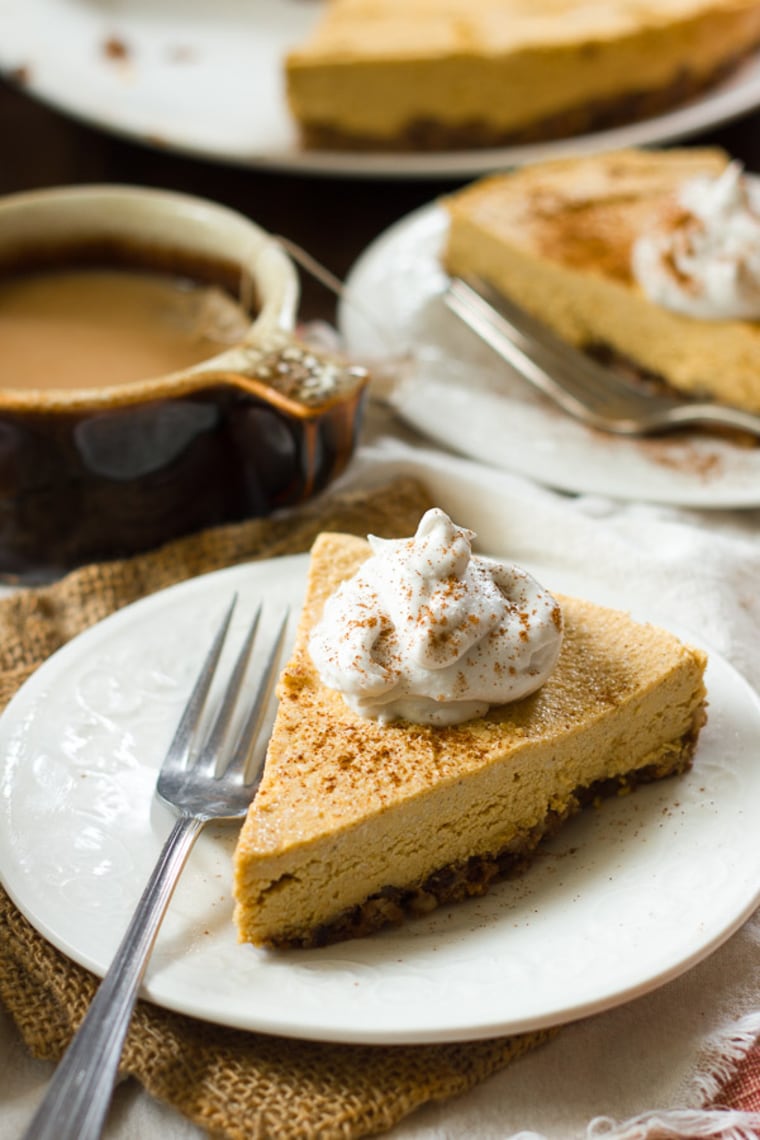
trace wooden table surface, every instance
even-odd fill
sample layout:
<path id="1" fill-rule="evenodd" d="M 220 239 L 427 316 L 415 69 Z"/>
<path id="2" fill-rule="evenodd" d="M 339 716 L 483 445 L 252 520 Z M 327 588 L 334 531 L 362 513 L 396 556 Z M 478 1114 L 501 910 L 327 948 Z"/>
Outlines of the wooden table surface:
<path id="1" fill-rule="evenodd" d="M 441 180 L 343 178 L 279 173 L 202 161 L 115 137 L 76 121 L 32 99 L 20 89 L 0 79 L 0 194 L 55 185 L 101 182 L 123 182 L 183 191 L 221 202 L 243 212 L 271 232 L 280 233 L 299 244 L 341 278 L 370 241 L 394 221 L 462 182 Z M 760 112 L 689 142 L 721 145 L 750 169 L 760 171 Z M 334 312 L 333 299 L 324 288 L 310 280 L 303 280 L 302 318 L 329 317 Z"/>

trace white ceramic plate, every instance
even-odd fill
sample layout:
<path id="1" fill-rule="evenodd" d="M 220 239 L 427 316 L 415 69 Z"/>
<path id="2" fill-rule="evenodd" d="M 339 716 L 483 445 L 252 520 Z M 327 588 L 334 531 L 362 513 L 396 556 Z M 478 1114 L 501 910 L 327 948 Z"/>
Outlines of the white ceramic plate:
<path id="1" fill-rule="evenodd" d="M 439 261 L 447 224 L 445 209 L 434 203 L 403 218 L 372 243 L 351 269 L 338 320 L 349 351 L 358 356 L 377 359 L 412 354 L 417 363 L 402 365 L 384 396 L 404 421 L 433 440 L 459 452 L 564 491 L 605 495 L 613 498 L 701 508 L 752 507 L 760 506 L 760 447 L 744 448 L 720 437 L 695 433 L 634 440 L 591 430 L 536 393 L 446 308 L 441 297 L 448 281 Z"/>
<path id="2" fill-rule="evenodd" d="M 715 654 L 709 666 L 710 715 L 692 773 L 608 803 L 572 822 L 521 879 L 497 886 L 487 898 L 452 907 L 370 938 L 314 951 L 268 952 L 235 942 L 230 885 L 234 830 L 210 829 L 202 835 L 188 863 L 157 942 L 145 982 L 145 995 L 162 1006 L 224 1024 L 279 1034 L 349 1042 L 400 1043 L 469 1039 L 556 1024 L 598 1011 L 645 993 L 700 961 L 730 935 L 754 909 L 760 889 L 760 763 L 760 708 L 749 687 Z M 229 569 L 182 584 L 119 612 L 61 649 L 26 683 L 0 720 L 0 863 L 6 888 L 37 929 L 69 956 L 100 975 L 105 971 L 170 825 L 170 812 L 153 801 L 154 777 L 214 625 L 233 589 L 240 591 L 238 631 L 257 597 L 299 603 L 305 575 L 305 556 Z M 547 584 L 580 592 L 572 580 L 557 581 L 556 572 Z"/>
<path id="3" fill-rule="evenodd" d="M 760 102 L 760 54 L 712 92 L 673 112 L 625 127 L 565 141 L 505 148 L 430 153 L 368 154 L 306 152 L 299 147 L 284 97 L 281 62 L 287 49 L 304 38 L 321 11 L 319 0 L 188 0 L 34 0 L 26 3 L 0 0 L 0 67 L 10 76 L 22 72 L 27 90 L 60 109 L 106 130 L 206 158 L 281 169 L 386 177 L 461 177 L 561 154 L 665 142 L 705 130 L 747 112 Z M 124 44 L 128 54 L 121 58 L 106 50 L 107 44 Z"/>

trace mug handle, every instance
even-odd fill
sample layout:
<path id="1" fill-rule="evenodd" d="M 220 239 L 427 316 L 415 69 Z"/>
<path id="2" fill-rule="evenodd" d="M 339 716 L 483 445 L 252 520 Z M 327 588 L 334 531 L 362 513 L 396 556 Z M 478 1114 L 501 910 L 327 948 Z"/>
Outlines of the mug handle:
<path id="1" fill-rule="evenodd" d="M 299 337 L 298 333 L 280 328 L 257 340 L 251 340 L 224 354 L 212 368 L 199 368 L 192 371 L 192 386 L 231 386 L 250 393 L 292 415 L 303 418 L 339 403 L 355 405 L 369 382 L 369 371 L 363 366 L 349 361 L 331 349 L 316 345 Z"/>

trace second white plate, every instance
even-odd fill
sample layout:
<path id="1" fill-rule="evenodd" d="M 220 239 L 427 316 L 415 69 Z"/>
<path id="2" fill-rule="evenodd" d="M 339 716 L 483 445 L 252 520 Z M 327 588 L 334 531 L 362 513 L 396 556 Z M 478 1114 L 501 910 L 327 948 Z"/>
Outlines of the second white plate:
<path id="1" fill-rule="evenodd" d="M 351 270 L 340 312 L 340 327 L 349 350 L 360 357 L 379 358 L 410 353 L 418 358 L 415 366 L 401 371 L 403 379 L 390 389 L 389 401 L 403 421 L 445 447 L 565 491 L 699 508 L 760 507 L 760 446 L 746 449 L 718 436 L 695 434 L 631 440 L 588 429 L 537 394 L 451 313 L 440 298 L 448 281 L 439 261 L 448 219 L 444 209 L 435 202 L 401 219 L 371 244 Z"/>
<path id="2" fill-rule="evenodd" d="M 208 828 L 193 851 L 164 923 L 145 980 L 144 995 L 162 1006 L 222 1024 L 278 1034 L 347 1042 L 406 1043 L 480 1038 L 556 1024 L 597 1012 L 651 990 L 710 954 L 755 908 L 760 888 L 760 764 L 760 707 L 748 686 L 721 657 L 712 654 L 708 674 L 710 715 L 692 772 L 589 811 L 568 825 L 523 878 L 502 884 L 484 899 L 452 907 L 373 937 L 312 951 L 267 952 L 237 943 L 232 921 L 231 870 L 234 831 Z M 0 719 L 0 863 L 5 887 L 36 928 L 71 958 L 103 975 L 172 822 L 169 812 L 154 801 L 155 775 L 217 618 L 235 589 L 240 595 L 237 636 L 256 599 L 300 604 L 307 559 L 296 557 L 242 566 L 190 581 L 126 608 L 68 644 L 34 673 Z M 583 584 L 535 568 L 551 588 L 583 594 Z"/>

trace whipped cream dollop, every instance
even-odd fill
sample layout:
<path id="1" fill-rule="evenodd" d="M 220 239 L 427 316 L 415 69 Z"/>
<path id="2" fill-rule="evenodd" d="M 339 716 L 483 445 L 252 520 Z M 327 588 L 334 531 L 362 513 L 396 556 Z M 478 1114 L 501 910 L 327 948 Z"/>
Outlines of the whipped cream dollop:
<path id="1" fill-rule="evenodd" d="M 422 724 L 449 725 L 484 715 L 490 707 L 523 698 L 541 686 L 555 665 L 562 639 L 562 617 L 557 601 L 525 571 L 512 565 L 472 554 L 473 532 L 456 526 L 441 509 L 431 509 L 423 517 L 414 538 L 387 541 L 370 536 L 372 555 L 329 599 L 309 641 L 309 651 L 323 683 L 340 692 L 349 706 L 362 716 L 386 722 L 399 718 Z"/>
<path id="2" fill-rule="evenodd" d="M 677 193 L 678 212 L 665 226 L 637 238 L 632 250 L 632 272 L 650 300 L 678 313 L 709 320 L 760 318 L 760 183 L 744 176 L 740 164 L 732 162 L 719 177 L 699 176 L 684 182 Z"/>

